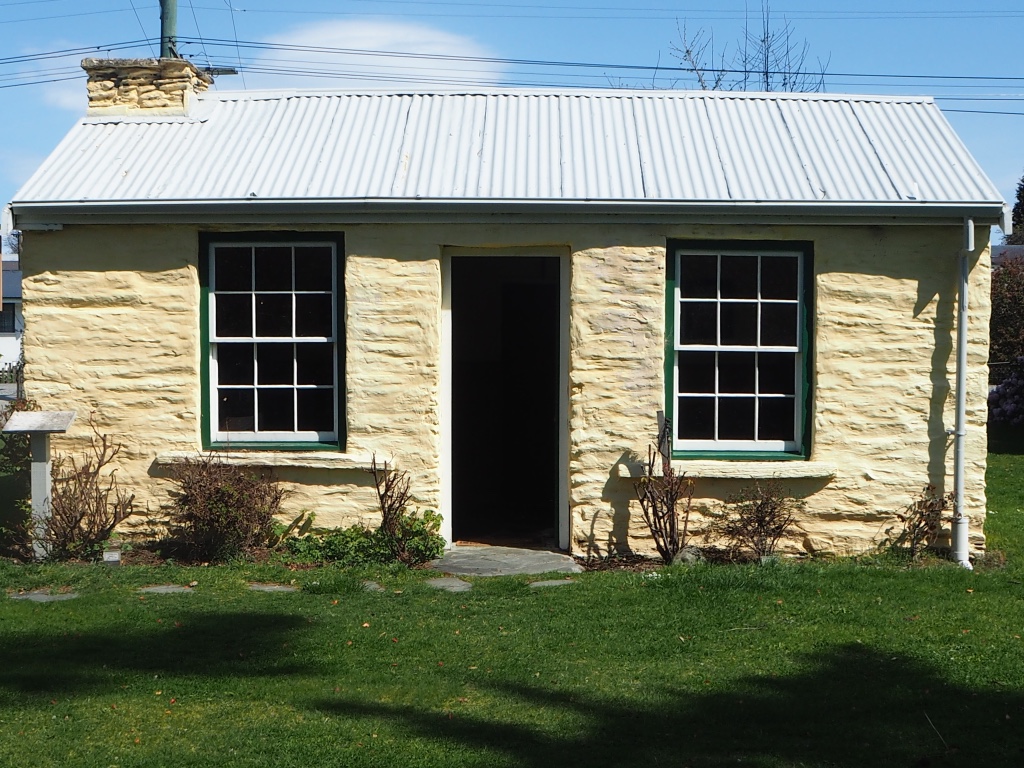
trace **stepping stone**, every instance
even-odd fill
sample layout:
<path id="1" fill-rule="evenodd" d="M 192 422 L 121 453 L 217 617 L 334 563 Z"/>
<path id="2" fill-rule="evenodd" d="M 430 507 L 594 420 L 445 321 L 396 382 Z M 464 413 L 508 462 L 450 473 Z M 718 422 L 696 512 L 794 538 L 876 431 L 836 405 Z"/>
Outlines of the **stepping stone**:
<path id="1" fill-rule="evenodd" d="M 171 584 L 157 585 L 139 588 L 138 592 L 152 594 L 167 594 L 188 593 L 192 592 L 192 588 L 184 586 Z"/>
<path id="2" fill-rule="evenodd" d="M 370 592 L 384 592 L 385 590 L 380 584 L 374 581 L 364 581 L 363 586 L 364 590 Z"/>
<path id="3" fill-rule="evenodd" d="M 582 567 L 571 557 L 563 553 L 543 550 L 534 550 L 497 546 L 458 546 L 446 551 L 441 558 L 433 561 L 429 564 L 429 568 L 451 574 L 462 575 L 497 576 L 502 575 L 528 575 L 554 572 L 567 573 L 582 573 Z"/>
<path id="4" fill-rule="evenodd" d="M 10 599 L 21 600 L 26 600 L 32 602 L 40 603 L 59 602 L 74 599 L 80 596 L 76 593 L 69 593 L 51 594 L 43 590 L 35 590 L 33 591 L 9 595 Z"/>
<path id="5" fill-rule="evenodd" d="M 567 579 L 562 579 L 560 580 L 545 580 L 533 582 L 529 584 L 530 588 L 535 589 L 553 587 L 558 587 L 576 583 L 575 581 Z"/>
<path id="6" fill-rule="evenodd" d="M 452 592 L 466 592 L 472 589 L 472 584 L 457 578 L 451 577 L 429 579 L 425 583 L 429 586 L 437 589 Z"/>
<path id="7" fill-rule="evenodd" d="M 295 592 L 299 591 L 298 587 L 291 585 L 271 583 L 249 583 L 248 588 L 253 591 L 266 592 Z"/>

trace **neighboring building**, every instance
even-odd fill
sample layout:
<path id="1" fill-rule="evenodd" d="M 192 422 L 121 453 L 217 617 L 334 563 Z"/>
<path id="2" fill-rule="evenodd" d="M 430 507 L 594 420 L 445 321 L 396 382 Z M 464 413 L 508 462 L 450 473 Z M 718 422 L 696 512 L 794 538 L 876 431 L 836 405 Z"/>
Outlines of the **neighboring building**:
<path id="1" fill-rule="evenodd" d="M 449 539 L 554 541 L 576 553 L 653 549 L 635 502 L 632 482 L 665 410 L 674 420 L 673 452 L 679 469 L 696 478 L 697 505 L 719 501 L 758 479 L 778 478 L 808 504 L 790 549 L 848 552 L 870 548 L 886 522 L 927 484 L 952 489 L 955 395 L 964 395 L 966 412 L 964 510 L 971 518 L 971 546 L 981 548 L 985 503 L 989 226 L 1007 220 L 1002 199 L 930 99 L 839 95 L 639 91 L 536 91 L 202 93 L 204 78 L 182 61 L 88 61 L 90 109 L 12 201 L 16 225 L 26 233 L 23 255 L 28 393 L 47 408 L 77 410 L 81 417 L 60 450 L 80 445 L 88 435 L 86 414 L 124 443 L 119 478 L 154 509 L 167 498 L 167 464 L 211 449 L 228 461 L 273 470 L 290 489 L 289 506 L 314 511 L 321 526 L 373 521 L 376 500 L 365 469 L 373 452 L 410 472 L 417 505 L 441 511 Z M 967 237 L 970 278 L 966 387 L 954 393 L 958 262 Z"/>
<path id="2" fill-rule="evenodd" d="M 24 330 L 24 322 L 22 310 L 21 275 L 17 253 L 4 253 L 2 257 L 2 273 L 0 277 L 2 284 L 2 307 L 0 307 L 0 369 L 19 364 L 22 356 L 22 338 Z"/>

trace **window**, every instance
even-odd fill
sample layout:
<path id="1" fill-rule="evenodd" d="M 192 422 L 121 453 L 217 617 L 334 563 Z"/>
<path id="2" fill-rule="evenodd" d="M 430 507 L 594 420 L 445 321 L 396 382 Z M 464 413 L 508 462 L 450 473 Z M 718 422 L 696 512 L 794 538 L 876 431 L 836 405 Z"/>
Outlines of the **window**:
<path id="1" fill-rule="evenodd" d="M 674 418 L 674 450 L 678 452 L 754 452 L 802 454 L 807 446 L 804 434 L 808 351 L 805 286 L 810 262 L 809 249 L 797 246 L 785 251 L 777 244 L 733 248 L 707 247 L 703 244 L 681 244 L 668 252 L 668 283 L 671 307 L 669 322 L 671 364 L 669 410 Z"/>
<path id="2" fill-rule="evenodd" d="M 0 334 L 7 335 L 15 334 L 16 330 L 15 317 L 15 308 L 14 304 L 8 302 L 4 302 L 0 311 Z"/>
<path id="3" fill-rule="evenodd" d="M 204 319 L 209 351 L 204 360 L 207 383 L 204 413 L 207 441 L 216 444 L 341 444 L 343 413 L 341 406 L 343 350 L 340 238 L 321 234 L 270 233 L 258 238 L 255 233 L 241 236 L 203 238 L 206 283 Z"/>

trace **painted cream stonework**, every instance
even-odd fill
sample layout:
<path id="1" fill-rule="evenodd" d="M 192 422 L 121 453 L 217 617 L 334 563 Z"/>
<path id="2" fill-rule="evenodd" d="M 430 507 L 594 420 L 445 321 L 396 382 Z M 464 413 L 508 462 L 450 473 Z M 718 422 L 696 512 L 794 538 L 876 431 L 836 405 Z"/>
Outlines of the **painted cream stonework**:
<path id="1" fill-rule="evenodd" d="M 962 235 L 960 227 L 660 225 L 363 225 L 320 227 L 345 232 L 347 457 L 290 460 L 274 470 L 290 491 L 287 514 L 309 508 L 324 526 L 374 522 L 375 502 L 369 476 L 360 469 L 372 451 L 410 471 L 417 505 L 436 509 L 440 503 L 441 254 L 444 247 L 558 246 L 571 252 L 569 326 L 569 496 L 572 551 L 583 554 L 629 548 L 654 551 L 633 498 L 631 472 L 656 431 L 655 413 L 664 403 L 665 247 L 667 239 L 764 239 L 814 242 L 815 280 L 813 438 L 806 478 L 787 461 L 784 484 L 808 502 L 789 551 L 855 552 L 870 548 L 891 516 L 929 482 L 948 490 L 951 484 L 954 368 L 955 266 Z M 198 237 L 195 226 L 68 226 L 61 232 L 26 232 L 23 256 L 27 392 L 46 409 L 77 409 L 80 417 L 69 436 L 53 439 L 58 451 L 80 451 L 88 434 L 87 415 L 94 411 L 97 426 L 124 443 L 118 476 L 153 510 L 168 500 L 167 468 L 157 458 L 201 448 L 200 427 Z M 981 238 L 971 271 L 967 481 L 965 490 L 974 549 L 983 546 L 989 264 L 987 242 Z M 737 464 L 679 462 L 698 474 L 696 506 L 712 504 L 734 493 L 750 480 L 733 477 Z M 519 457 L 502 455 L 495 464 L 521 469 Z M 771 476 L 773 464 L 760 462 L 750 475 Z"/>

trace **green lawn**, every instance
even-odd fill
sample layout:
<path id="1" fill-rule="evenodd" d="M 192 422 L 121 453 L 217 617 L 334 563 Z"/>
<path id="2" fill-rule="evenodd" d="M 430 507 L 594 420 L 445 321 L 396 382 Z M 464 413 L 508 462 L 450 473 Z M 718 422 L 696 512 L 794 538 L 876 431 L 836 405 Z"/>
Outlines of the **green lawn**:
<path id="1" fill-rule="evenodd" d="M 381 593 L 363 591 L 360 574 L 329 570 L 291 572 L 271 566 L 125 568 L 0 565 L 0 585 L 8 589 L 44 586 L 77 590 L 79 599 L 43 605 L 0 598 L 0 766 L 648 766 L 1020 766 L 1024 755 L 1024 455 L 993 454 L 990 465 L 989 545 L 1006 552 L 1007 567 L 968 572 L 951 565 L 910 569 L 891 564 L 811 563 L 758 566 L 694 566 L 646 574 L 590 573 L 566 587 L 531 590 L 520 577 L 480 579 L 467 594 L 438 593 L 421 583 L 427 574 L 383 570 L 373 574 L 387 589 Z M 198 585 L 186 595 L 138 595 L 142 584 L 195 581 Z M 293 594 L 252 593 L 245 582 L 295 580 L 304 590 Z"/>

